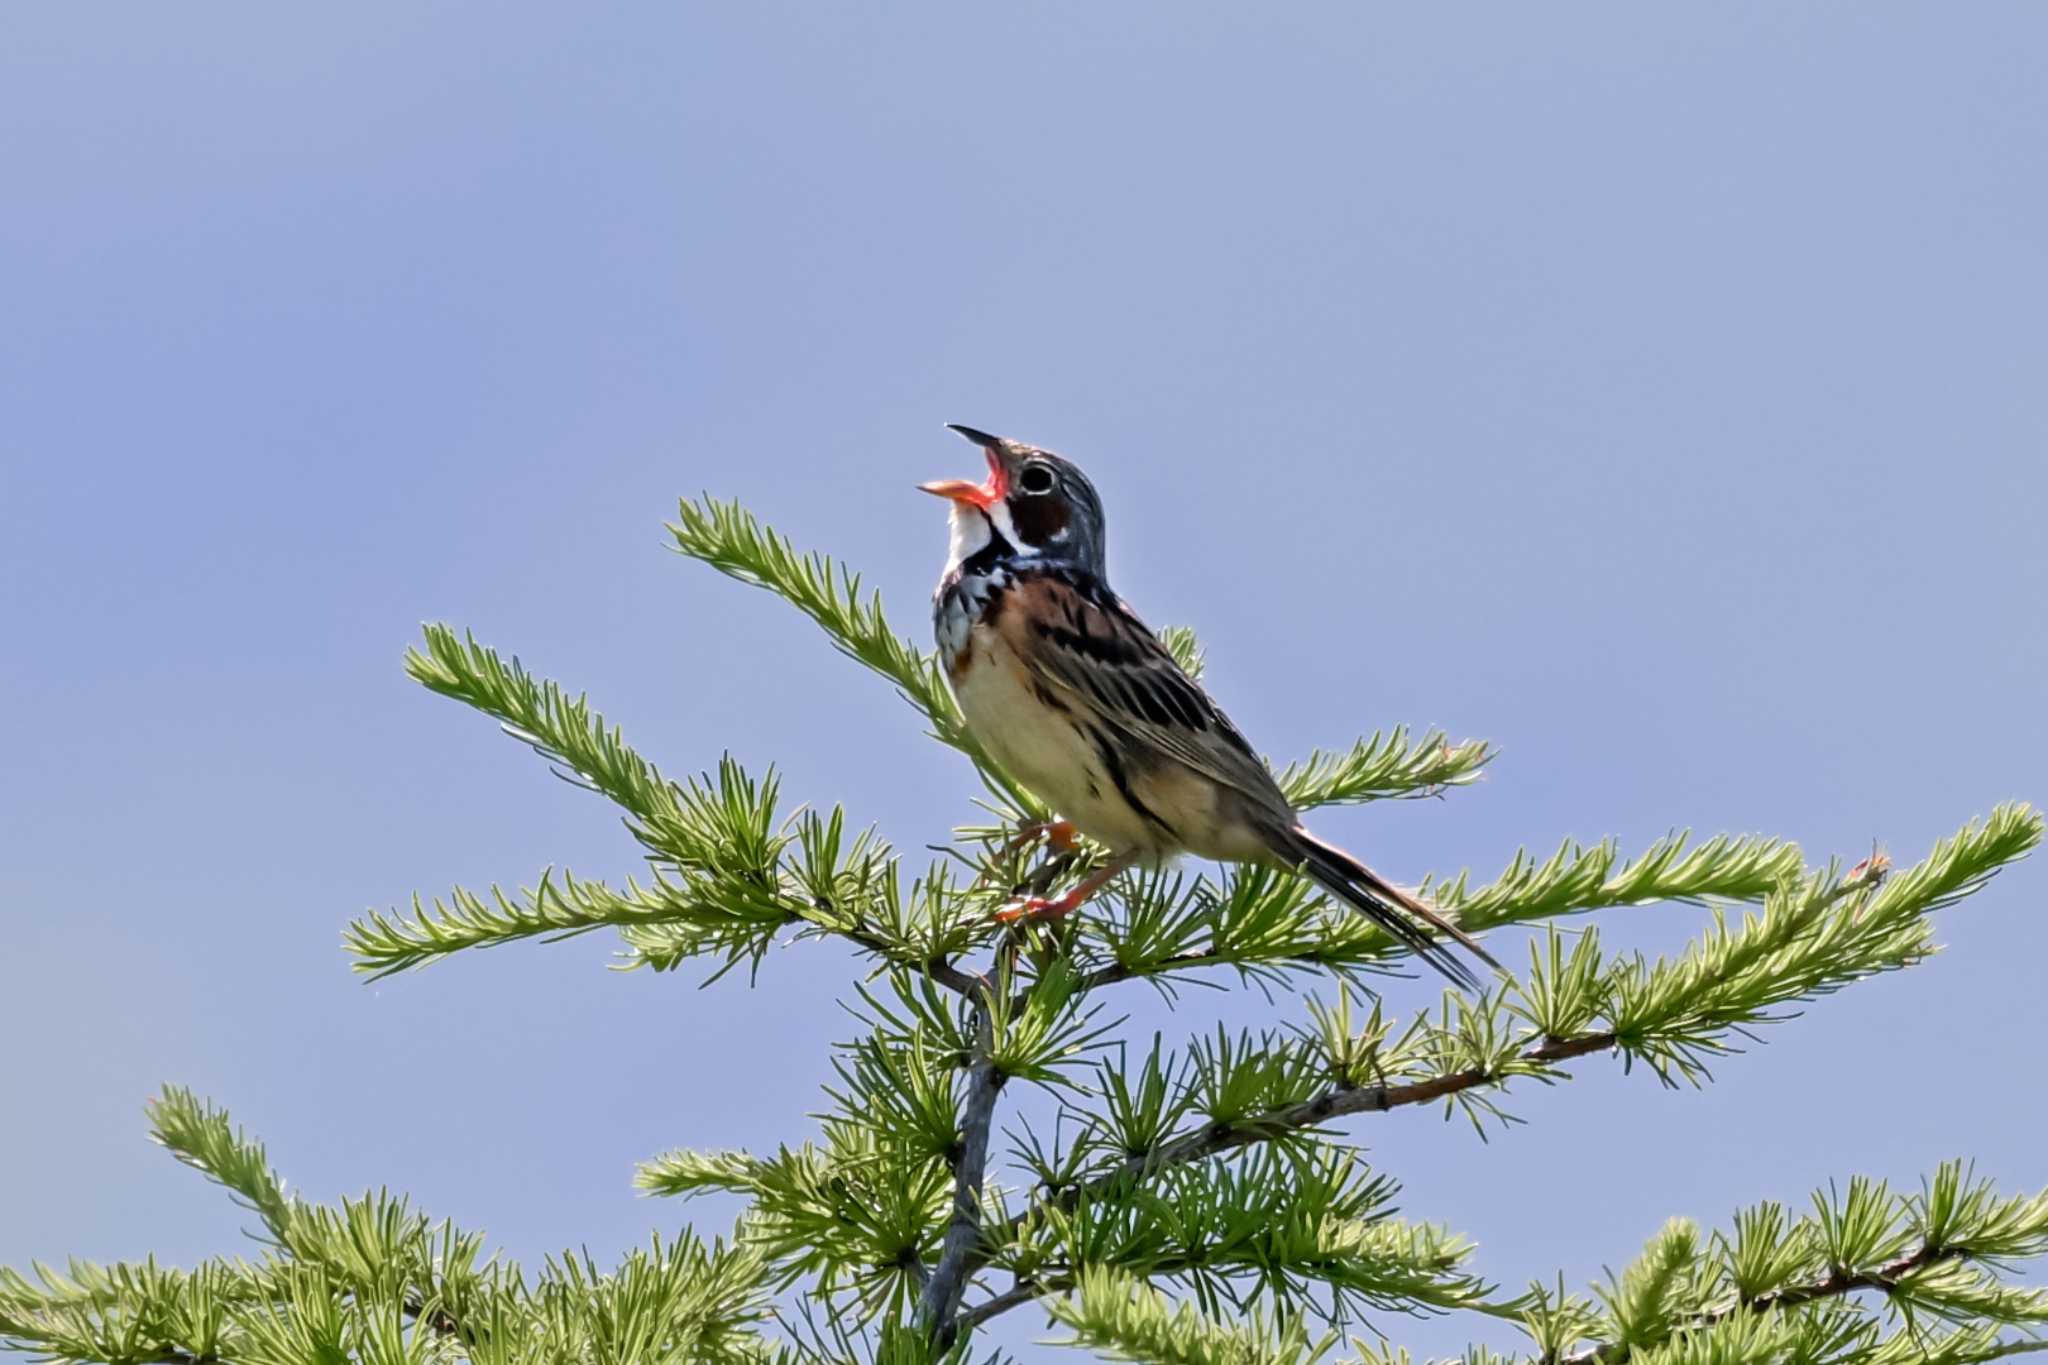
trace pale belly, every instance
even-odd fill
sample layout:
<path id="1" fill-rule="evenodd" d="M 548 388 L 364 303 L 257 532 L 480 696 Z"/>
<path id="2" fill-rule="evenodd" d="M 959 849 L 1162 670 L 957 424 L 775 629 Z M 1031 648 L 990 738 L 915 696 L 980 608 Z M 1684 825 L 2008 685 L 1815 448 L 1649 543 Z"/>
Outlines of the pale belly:
<path id="1" fill-rule="evenodd" d="M 1037 692 L 1026 669 L 999 634 L 977 625 L 970 630 L 967 651 L 952 656 L 966 666 L 949 670 L 951 685 L 968 727 L 1002 769 L 1086 835 L 1114 851 L 1156 865 L 1186 852 L 1223 861 L 1264 860 L 1267 851 L 1236 793 L 1175 760 L 1136 752 L 1116 741 L 1114 731 L 1074 699 Z M 1098 735 L 1111 742 L 1107 757 Z"/>
<path id="2" fill-rule="evenodd" d="M 1182 841 L 1125 801 L 1093 737 L 1072 711 L 1061 711 L 1034 694 L 1024 668 L 1000 638 L 984 628 L 975 627 L 964 655 L 955 657 L 966 666 L 950 670 L 951 686 L 970 730 L 1000 767 L 1083 833 L 1116 851 L 1156 861 L 1182 851 Z"/>

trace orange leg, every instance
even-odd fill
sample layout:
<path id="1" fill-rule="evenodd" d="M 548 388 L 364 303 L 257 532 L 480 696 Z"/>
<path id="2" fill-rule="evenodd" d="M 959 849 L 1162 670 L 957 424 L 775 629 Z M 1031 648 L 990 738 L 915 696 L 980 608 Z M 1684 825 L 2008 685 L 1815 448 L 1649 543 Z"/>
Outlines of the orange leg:
<path id="1" fill-rule="evenodd" d="M 1077 845 L 1077 832 L 1072 823 L 1062 818 L 1028 823 L 1020 827 L 1017 833 L 1004 844 L 996 856 L 1007 859 L 1043 836 L 1053 854 L 1061 855 L 1071 852 Z M 987 875 L 986 871 L 975 880 L 978 887 Z"/>
<path id="2" fill-rule="evenodd" d="M 1134 859 L 1127 856 L 1115 859 L 1081 881 L 1062 897 L 1050 900 L 1038 897 L 1028 897 L 1015 902 L 998 911 L 995 917 L 999 922 L 1009 923 L 1021 919 L 1057 919 L 1070 913 L 1111 880 L 1130 866 Z"/>
<path id="3" fill-rule="evenodd" d="M 1034 822 L 1021 826 L 1016 836 L 1005 845 L 1002 851 L 1006 857 L 1041 837 L 1046 840 L 1048 847 L 1056 853 L 1067 853 L 1075 847 L 1076 831 L 1071 822 L 1059 817 L 1045 821 Z"/>

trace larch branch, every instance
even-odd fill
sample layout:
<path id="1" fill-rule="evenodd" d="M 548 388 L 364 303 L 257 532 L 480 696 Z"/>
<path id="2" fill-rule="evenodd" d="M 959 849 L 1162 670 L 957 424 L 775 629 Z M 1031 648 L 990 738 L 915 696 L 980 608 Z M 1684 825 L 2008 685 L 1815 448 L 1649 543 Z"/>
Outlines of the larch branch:
<path id="1" fill-rule="evenodd" d="M 963 1107 L 959 1158 L 955 1164 L 955 1187 L 952 1217 L 944 1239 L 940 1260 L 924 1287 L 918 1314 L 943 1350 L 958 1331 L 952 1319 L 960 1303 L 981 1234 L 981 1203 L 993 1113 L 1005 1076 L 984 1053 L 972 1071 Z"/>
<path id="2" fill-rule="evenodd" d="M 1707 1328 L 1740 1312 L 1761 1312 L 1794 1307 L 1862 1291 L 1894 1292 L 1904 1278 L 1921 1269 L 1945 1262 L 1970 1259 L 1974 1253 L 1965 1245 L 1946 1247 L 1924 1244 L 1916 1250 L 1868 1271 L 1851 1271 L 1838 1267 L 1822 1280 L 1790 1286 L 1736 1303 L 1719 1312 L 1704 1315 L 1679 1330 L 1692 1332 Z M 1630 1357 L 1632 1349 L 1618 1343 L 1608 1343 L 1589 1347 L 1562 1357 L 1560 1365 L 1618 1365 Z M 2013 1349 L 2002 1349 L 2000 1355 L 2016 1354 L 2026 1350 L 2048 1349 L 2048 1342 L 2012 1342 Z"/>

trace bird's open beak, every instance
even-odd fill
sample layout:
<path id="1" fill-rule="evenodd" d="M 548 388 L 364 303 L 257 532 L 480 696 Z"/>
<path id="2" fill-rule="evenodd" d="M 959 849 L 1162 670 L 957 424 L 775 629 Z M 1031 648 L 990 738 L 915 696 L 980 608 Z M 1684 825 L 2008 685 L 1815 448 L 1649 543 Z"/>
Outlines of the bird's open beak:
<path id="1" fill-rule="evenodd" d="M 1002 439 L 962 426 L 949 424 L 950 428 L 984 448 L 990 475 L 985 483 L 978 484 L 962 479 L 937 480 L 918 485 L 919 490 L 985 510 L 1006 496 L 1007 476 L 1001 455 Z"/>

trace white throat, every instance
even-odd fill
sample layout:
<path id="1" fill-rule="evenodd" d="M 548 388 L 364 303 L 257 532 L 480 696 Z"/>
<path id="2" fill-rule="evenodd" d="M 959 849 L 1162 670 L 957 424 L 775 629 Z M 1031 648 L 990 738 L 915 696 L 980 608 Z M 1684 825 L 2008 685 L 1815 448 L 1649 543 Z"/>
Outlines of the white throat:
<path id="1" fill-rule="evenodd" d="M 950 509 L 950 541 L 947 573 L 956 570 L 969 558 L 990 544 L 992 539 L 991 523 L 1003 536 L 1018 557 L 1030 557 L 1039 554 L 1038 548 L 1023 543 L 1017 534 L 1006 503 L 998 500 L 985 509 L 957 501 Z"/>
<path id="2" fill-rule="evenodd" d="M 945 571 L 949 574 L 959 569 L 967 559 L 987 546 L 992 538 L 989 520 L 979 509 L 965 503 L 955 502 L 950 508 L 950 537 L 949 556 Z"/>

